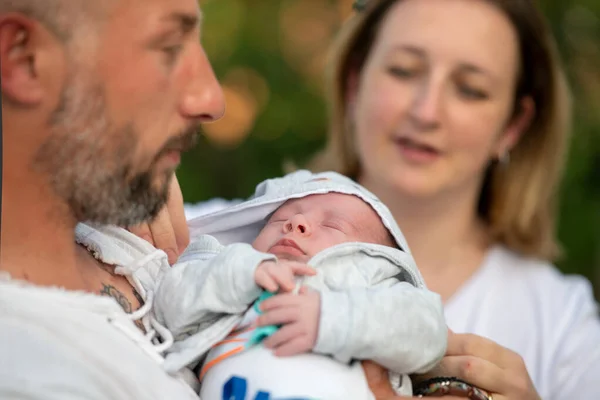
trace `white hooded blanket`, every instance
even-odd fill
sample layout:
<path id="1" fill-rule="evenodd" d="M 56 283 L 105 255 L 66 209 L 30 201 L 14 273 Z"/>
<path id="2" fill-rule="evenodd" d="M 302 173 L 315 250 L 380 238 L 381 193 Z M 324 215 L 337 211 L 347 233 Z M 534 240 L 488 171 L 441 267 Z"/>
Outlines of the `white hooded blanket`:
<path id="1" fill-rule="evenodd" d="M 171 372 L 202 362 L 200 372 L 203 380 L 201 394 L 204 399 L 372 399 L 358 360 L 370 359 L 389 369 L 394 387 L 399 394 L 410 395 L 412 390 L 407 374 L 426 372 L 442 358 L 446 347 L 447 333 L 440 296 L 427 290 L 411 255 L 405 239 L 387 207 L 363 187 L 341 175 L 330 172 L 314 174 L 304 170 L 260 183 L 249 200 L 226 209 L 190 221 L 191 243 L 176 265 L 165 276 L 157 292 L 155 303 L 156 318 L 172 332 L 176 340 L 166 356 L 165 367 Z M 358 196 L 373 208 L 395 240 L 398 248 L 356 242 L 337 245 L 318 253 L 307 263 L 318 271 L 315 276 L 301 277 L 299 283 L 320 291 L 321 303 L 318 338 L 312 353 L 283 358 L 274 356 L 261 345 L 261 340 L 275 331 L 277 327 L 252 328 L 252 323 L 259 313 L 256 304 L 269 295 L 254 283 L 254 271 L 262 261 L 276 259 L 274 255 L 258 252 L 250 246 L 271 214 L 288 200 L 332 192 Z"/>

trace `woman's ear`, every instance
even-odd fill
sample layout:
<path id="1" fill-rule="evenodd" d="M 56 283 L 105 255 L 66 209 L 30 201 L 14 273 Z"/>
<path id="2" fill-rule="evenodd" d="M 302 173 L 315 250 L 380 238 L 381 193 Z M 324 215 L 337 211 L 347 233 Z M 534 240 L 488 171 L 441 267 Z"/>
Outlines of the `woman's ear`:
<path id="1" fill-rule="evenodd" d="M 518 105 L 518 109 L 508 125 L 506 127 L 502 135 L 499 140 L 496 150 L 496 157 L 501 158 L 507 153 L 511 151 L 521 138 L 530 126 L 535 116 L 536 111 L 534 101 L 529 95 L 521 99 Z"/>

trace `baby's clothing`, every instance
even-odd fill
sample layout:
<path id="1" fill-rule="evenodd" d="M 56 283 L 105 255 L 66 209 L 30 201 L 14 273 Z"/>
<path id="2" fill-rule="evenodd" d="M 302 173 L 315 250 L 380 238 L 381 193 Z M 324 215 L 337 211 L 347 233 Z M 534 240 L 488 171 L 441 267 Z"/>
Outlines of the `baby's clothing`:
<path id="1" fill-rule="evenodd" d="M 335 173 L 314 174 L 303 171 L 258 186 L 256 195 L 250 201 L 193 222 L 192 242 L 177 264 L 165 276 L 157 292 L 155 310 L 158 321 L 165 324 L 175 337 L 175 343 L 166 355 L 165 368 L 172 371 L 201 362 L 202 398 L 254 398 L 260 394 L 272 398 L 373 399 L 358 360 L 370 359 L 391 370 L 392 383 L 399 394 L 412 395 L 412 389 L 408 374 L 426 372 L 444 356 L 447 336 L 440 297 L 427 289 L 402 236 L 385 206 L 361 187 Z M 340 192 L 359 196 L 373 207 L 402 250 L 380 245 L 353 242 L 336 245 L 316 254 L 308 263 L 317 271 L 316 275 L 299 278 L 298 283 L 319 291 L 321 296 L 321 308 L 317 341 L 312 353 L 288 357 L 276 357 L 261 345 L 261 340 L 277 327 L 256 330 L 251 327 L 259 312 L 256 303 L 264 292 L 254 283 L 254 271 L 262 261 L 276 259 L 274 255 L 257 251 L 249 244 L 264 224 L 267 216 L 288 199 L 329 192 Z M 214 230 L 214 236 L 208 235 L 203 230 Z M 226 243 L 219 243 L 215 235 Z"/>

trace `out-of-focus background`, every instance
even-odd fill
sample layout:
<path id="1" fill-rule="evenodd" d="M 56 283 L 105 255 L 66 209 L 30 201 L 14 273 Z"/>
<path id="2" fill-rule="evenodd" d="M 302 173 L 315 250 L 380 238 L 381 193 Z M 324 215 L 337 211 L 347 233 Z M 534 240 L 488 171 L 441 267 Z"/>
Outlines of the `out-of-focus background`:
<path id="1" fill-rule="evenodd" d="M 185 155 L 178 174 L 186 202 L 193 203 L 217 197 L 228 199 L 247 197 L 261 180 L 281 175 L 285 164 L 291 162 L 301 165 L 323 145 L 326 132 L 325 105 L 323 99 L 323 79 L 327 48 L 341 24 L 352 12 L 352 0 L 201 0 L 205 18 L 202 41 L 224 89 L 227 103 L 226 115 L 222 120 L 204 127 L 204 136 L 196 150 Z M 597 296 L 600 300 L 600 0 L 547 0 L 541 2 L 551 23 L 567 66 L 575 97 L 575 128 L 566 175 L 562 187 L 562 200 L 560 218 L 560 236 L 566 254 L 558 265 L 563 271 L 582 274 L 593 281 Z"/>

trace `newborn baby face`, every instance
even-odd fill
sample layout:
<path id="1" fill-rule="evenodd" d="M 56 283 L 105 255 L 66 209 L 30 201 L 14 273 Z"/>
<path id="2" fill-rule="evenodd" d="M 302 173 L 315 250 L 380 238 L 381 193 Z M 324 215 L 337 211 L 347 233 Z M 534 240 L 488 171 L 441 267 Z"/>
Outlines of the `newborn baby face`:
<path id="1" fill-rule="evenodd" d="M 307 263 L 315 255 L 321 251 L 335 245 L 347 242 L 362 242 L 394 246 L 387 231 L 376 212 L 366 203 L 358 197 L 351 195 L 332 193 L 327 194 L 314 195 L 288 201 L 273 214 L 253 244 L 254 248 L 260 251 L 275 254 L 278 258 Z"/>

